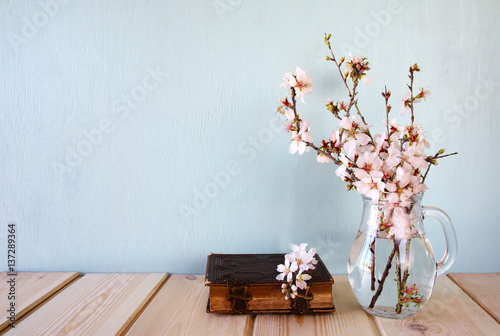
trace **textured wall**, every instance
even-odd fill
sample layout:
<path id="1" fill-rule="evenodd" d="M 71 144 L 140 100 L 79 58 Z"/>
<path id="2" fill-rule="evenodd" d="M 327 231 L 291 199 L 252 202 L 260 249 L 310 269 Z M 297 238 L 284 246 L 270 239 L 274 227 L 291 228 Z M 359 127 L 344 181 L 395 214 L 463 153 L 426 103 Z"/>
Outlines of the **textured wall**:
<path id="1" fill-rule="evenodd" d="M 284 92 L 279 86 L 282 74 L 302 65 L 313 77 L 317 88 L 302 108 L 317 139 L 329 135 L 335 123 L 321 105 L 328 97 L 339 98 L 345 94 L 331 64 L 324 61 L 323 33 L 331 31 L 336 54 L 350 52 L 370 58 L 372 85 L 361 87 L 360 106 L 380 131 L 384 103 L 380 93 L 386 83 L 393 92 L 393 106 L 405 92 L 407 67 L 417 61 L 422 68 L 415 84 L 432 90 L 431 100 L 417 106 L 417 119 L 426 128 L 434 149 L 444 147 L 460 154 L 444 160 L 430 172 L 424 204 L 445 208 L 456 224 L 460 252 L 452 272 L 499 272 L 498 246 L 500 209 L 497 203 L 499 186 L 498 167 L 500 71 L 496 63 L 500 50 L 498 1 L 434 1 L 374 3 L 370 1 L 251 1 L 247 0 L 151 1 L 6 0 L 0 2 L 0 208 L 1 244 L 5 247 L 7 223 L 17 222 L 17 268 L 24 271 L 141 272 L 203 273 L 208 252 L 246 253 L 287 251 L 289 242 L 308 242 L 317 249 L 333 273 L 346 273 L 346 257 L 360 221 L 361 200 L 358 194 L 345 192 L 343 183 L 334 174 L 334 165 L 318 165 L 312 152 L 301 157 L 288 154 L 289 136 L 280 131 L 275 109 Z M 427 225 L 437 254 L 444 252 L 441 234 L 435 222 Z M 5 252 L 1 252 L 1 270 L 6 268 Z"/>

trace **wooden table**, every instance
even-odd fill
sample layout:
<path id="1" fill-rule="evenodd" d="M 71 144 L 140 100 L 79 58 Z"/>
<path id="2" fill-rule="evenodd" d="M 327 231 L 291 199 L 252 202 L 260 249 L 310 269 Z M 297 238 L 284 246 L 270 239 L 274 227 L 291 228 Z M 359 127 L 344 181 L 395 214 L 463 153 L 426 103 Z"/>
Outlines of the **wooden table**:
<path id="1" fill-rule="evenodd" d="M 331 313 L 299 316 L 274 314 L 258 315 L 222 315 L 205 313 L 209 289 L 204 286 L 204 276 L 196 275 L 140 274 L 91 274 L 81 275 L 77 273 L 18 273 L 15 285 L 17 321 L 14 329 L 8 326 L 8 321 L 5 317 L 1 321 L 0 334 L 5 335 L 223 335 L 411 335 L 500 335 L 500 274 L 454 274 L 438 277 L 433 295 L 425 307 L 414 317 L 401 320 L 391 320 L 375 318 L 365 313 L 353 297 L 346 275 L 334 275 L 333 293 L 337 312 Z M 1 312 L 5 315 L 10 303 L 7 298 L 10 287 L 6 282 L 11 278 L 5 273 L 0 273 L 0 292 Z"/>

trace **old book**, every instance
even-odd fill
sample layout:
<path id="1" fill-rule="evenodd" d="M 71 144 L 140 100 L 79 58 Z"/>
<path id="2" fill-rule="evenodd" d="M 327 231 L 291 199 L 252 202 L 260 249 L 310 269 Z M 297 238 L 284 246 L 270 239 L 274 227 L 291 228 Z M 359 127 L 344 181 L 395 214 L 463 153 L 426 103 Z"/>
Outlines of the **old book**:
<path id="1" fill-rule="evenodd" d="M 276 279 L 278 273 L 277 266 L 284 263 L 284 254 L 210 254 L 207 258 L 205 285 L 210 287 L 207 312 L 212 313 L 300 313 L 331 312 L 335 310 L 333 303 L 332 292 L 333 279 L 319 256 L 314 256 L 318 261 L 315 269 L 307 272 L 313 277 L 308 282 L 308 290 L 300 290 L 297 298 L 293 300 L 286 300 L 281 288 L 283 282 Z"/>

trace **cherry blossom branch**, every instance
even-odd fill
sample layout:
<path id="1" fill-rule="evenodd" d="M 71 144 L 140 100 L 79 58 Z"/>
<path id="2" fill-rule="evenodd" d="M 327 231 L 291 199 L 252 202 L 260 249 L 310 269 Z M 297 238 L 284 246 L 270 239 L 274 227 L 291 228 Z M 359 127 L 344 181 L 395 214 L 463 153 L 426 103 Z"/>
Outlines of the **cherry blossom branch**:
<path id="1" fill-rule="evenodd" d="M 372 299 L 368 307 L 368 308 L 372 308 L 376 305 L 375 304 L 383 289 L 383 286 L 389 273 L 389 271 L 392 265 L 392 261 L 396 252 L 396 246 L 392 251 L 390 255 L 381 279 L 380 281 L 379 279 L 379 285 L 376 292 L 372 298 Z"/>
<path id="2" fill-rule="evenodd" d="M 431 166 L 436 163 L 436 160 L 439 159 L 458 154 L 458 152 L 456 152 L 444 155 L 440 155 L 444 153 L 444 149 L 440 149 L 433 157 L 427 157 L 426 161 L 430 163 L 429 164 L 425 173 L 422 179 L 422 184 L 424 183 Z"/>
<path id="3" fill-rule="evenodd" d="M 375 249 L 376 235 L 375 235 L 369 247 L 370 252 L 371 250 L 372 255 L 370 268 L 371 272 L 371 290 L 374 291 L 375 291 Z"/>
<path id="4" fill-rule="evenodd" d="M 403 283 L 403 289 L 406 284 L 407 280 L 409 276 L 409 259 L 411 243 L 411 238 L 407 240 L 406 244 L 405 253 L 406 251 L 405 258 L 405 271 L 404 271 L 402 283 Z"/>
<path id="5" fill-rule="evenodd" d="M 357 103 L 355 99 L 355 98 L 357 94 L 356 90 L 359 82 L 358 80 L 355 80 L 353 84 L 353 92 L 352 96 L 350 93 L 350 99 L 348 107 L 346 111 L 346 116 L 348 116 L 350 115 L 350 111 L 352 107 L 352 106 L 356 106 L 357 111 L 358 115 L 362 116 L 358 108 L 357 107 Z"/>
<path id="6" fill-rule="evenodd" d="M 413 126 L 414 122 L 414 111 L 413 100 L 414 102 L 413 93 L 413 82 L 414 78 L 413 71 L 413 67 L 414 66 L 410 67 L 410 76 L 409 74 L 410 79 L 410 83 L 409 87 L 410 91 L 410 101 L 411 119 L 411 123 Z"/>
<path id="7" fill-rule="evenodd" d="M 330 153 L 322 150 L 315 145 L 313 143 L 304 141 L 306 144 L 308 146 L 312 148 L 320 155 L 326 155 L 330 158 L 331 158 L 334 163 L 338 165 L 340 165 L 343 163 L 333 156 L 331 152 Z"/>
<path id="8" fill-rule="evenodd" d="M 436 159 L 444 158 L 449 156 L 456 155 L 459 153 L 457 152 L 453 152 L 455 153 L 445 154 L 447 155 L 442 155 L 434 157 Z"/>
<path id="9" fill-rule="evenodd" d="M 357 113 L 361 119 L 364 124 L 364 125 L 368 126 L 368 124 L 365 119 L 358 107 L 357 104 L 357 100 L 355 100 L 355 97 L 357 94 L 356 90 L 359 83 L 359 79 L 355 79 L 353 86 L 353 94 L 351 98 L 350 104 L 348 109 L 348 113 L 350 113 L 350 110 L 353 105 L 356 109 Z M 367 134 L 371 139 L 373 142 L 373 139 L 370 133 L 369 129 L 367 129 L 366 132 Z"/>
<path id="10" fill-rule="evenodd" d="M 395 255 L 396 261 L 396 279 L 398 291 L 398 302 L 396 307 L 396 311 L 398 314 L 401 313 L 401 306 L 400 297 L 402 289 L 402 280 L 401 271 L 400 254 L 399 247 L 400 243 L 397 243 L 395 239 L 394 240 L 394 244 L 396 251 Z"/>
<path id="11" fill-rule="evenodd" d="M 397 272 L 398 280 L 398 302 L 396 308 L 396 313 L 400 314 L 402 310 L 403 300 L 402 300 L 405 287 L 406 289 L 406 285 L 409 275 L 409 260 L 410 250 L 411 238 L 407 240 L 405 250 L 405 255 L 404 272 L 401 280 L 401 268 L 399 259 L 397 261 L 397 265 L 399 265 L 399 272 Z M 399 258 L 399 252 L 397 257 Z"/>
<path id="12" fill-rule="evenodd" d="M 313 143 L 304 141 L 306 145 L 314 149 L 320 155 L 327 155 L 335 164 L 340 165 L 343 163 L 333 156 L 331 152 L 329 153 L 325 151 L 323 151 L 315 145 Z M 292 87 L 291 90 L 292 105 L 292 109 L 294 113 L 294 115 L 297 131 L 301 130 L 300 129 L 300 119 L 299 119 L 296 107 L 296 95 L 295 88 Z"/>
<path id="13" fill-rule="evenodd" d="M 300 129 L 300 120 L 298 117 L 297 111 L 296 108 L 296 95 L 295 88 L 292 87 L 291 90 L 292 105 L 292 109 L 294 113 L 294 118 L 296 123 L 297 131 Z"/>
<path id="14" fill-rule="evenodd" d="M 327 35 L 325 32 L 325 43 L 328 47 L 329 50 L 331 54 L 331 59 L 327 56 L 326 60 L 334 61 L 337 66 L 338 70 L 346 88 L 348 92 L 350 97 L 352 96 L 351 91 L 347 83 L 347 79 L 342 72 L 341 67 L 340 67 L 346 58 L 342 57 L 339 64 L 339 61 L 338 63 L 331 48 L 331 45 L 329 40 L 331 36 L 331 34 Z"/>
<path id="15" fill-rule="evenodd" d="M 359 83 L 359 78 L 356 78 L 353 82 L 353 87 L 352 92 L 349 86 L 347 80 L 348 76 L 344 76 L 342 72 L 341 66 L 346 58 L 342 57 L 340 63 L 337 61 L 334 54 L 329 40 L 332 34 L 327 35 L 325 32 L 325 43 L 330 51 L 331 57 L 327 56 L 326 59 L 328 61 L 333 61 L 336 65 L 343 82 L 348 92 L 350 100 L 348 107 L 345 111 L 346 111 L 346 116 L 349 117 L 352 106 L 356 108 L 357 113 L 360 117 L 362 121 L 365 125 L 368 125 L 357 104 L 357 100 L 355 99 L 357 94 L 356 89 Z M 373 139 L 368 129 L 367 133 L 373 141 Z"/>
<path id="16" fill-rule="evenodd" d="M 416 62 L 415 64 L 411 66 L 409 70 L 410 74 L 409 76 L 410 80 L 410 85 L 408 85 L 408 86 L 410 90 L 410 103 L 411 119 L 411 123 L 413 126 L 414 122 L 414 105 L 413 86 L 414 76 L 414 72 L 418 72 L 421 70 Z M 417 98 L 422 98 L 425 96 L 422 96 L 418 95 Z"/>
<path id="17" fill-rule="evenodd" d="M 386 127 L 387 129 L 388 143 L 390 138 L 389 117 L 389 113 L 392 107 L 388 104 L 388 101 L 392 92 L 388 91 L 386 85 L 382 94 L 385 100 L 386 110 Z"/>

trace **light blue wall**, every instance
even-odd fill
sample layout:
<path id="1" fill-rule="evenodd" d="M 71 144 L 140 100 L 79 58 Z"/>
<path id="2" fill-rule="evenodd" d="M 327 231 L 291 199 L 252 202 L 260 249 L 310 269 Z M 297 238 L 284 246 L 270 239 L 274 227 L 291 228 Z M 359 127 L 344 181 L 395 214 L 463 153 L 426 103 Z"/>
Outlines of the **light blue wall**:
<path id="1" fill-rule="evenodd" d="M 431 100 L 417 106 L 417 119 L 428 131 L 432 145 L 460 153 L 443 161 L 430 172 L 424 203 L 445 209 L 455 222 L 459 245 L 459 256 L 451 272 L 499 272 L 498 244 L 500 235 L 499 178 L 499 129 L 500 71 L 497 63 L 500 50 L 499 1 L 432 1 L 376 3 L 369 1 L 270 1 L 228 0 L 190 1 L 24 1 L 0 1 L 0 182 L 1 270 L 6 270 L 5 244 L 7 223 L 17 222 L 17 269 L 24 271 L 139 272 L 203 273 L 208 252 L 243 253 L 286 252 L 290 242 L 307 242 L 316 247 L 332 273 L 346 273 L 346 259 L 360 219 L 361 199 L 355 192 L 345 193 L 343 184 L 334 174 L 334 165 L 318 165 L 312 152 L 301 157 L 288 154 L 289 136 L 276 129 L 275 110 L 284 92 L 279 86 L 282 74 L 301 66 L 312 74 L 317 88 L 302 108 L 317 139 L 329 135 L 336 123 L 321 105 L 328 97 L 339 98 L 344 92 L 333 67 L 322 59 L 328 53 L 322 41 L 324 32 L 331 32 L 337 54 L 350 51 L 370 58 L 372 84 L 361 88 L 359 105 L 380 131 L 383 114 L 382 90 L 385 84 L 392 89 L 395 109 L 399 113 L 399 98 L 405 93 L 406 71 L 416 61 L 423 68 L 415 84 L 432 90 Z M 443 253 L 442 237 L 434 222 L 427 225 L 437 254 Z M 216 178 L 221 186 L 213 189 Z"/>

